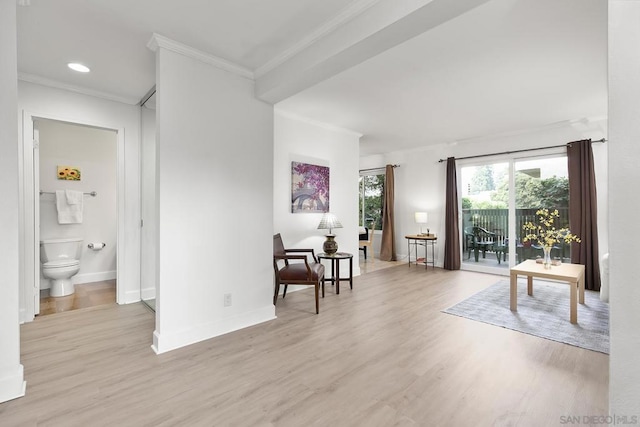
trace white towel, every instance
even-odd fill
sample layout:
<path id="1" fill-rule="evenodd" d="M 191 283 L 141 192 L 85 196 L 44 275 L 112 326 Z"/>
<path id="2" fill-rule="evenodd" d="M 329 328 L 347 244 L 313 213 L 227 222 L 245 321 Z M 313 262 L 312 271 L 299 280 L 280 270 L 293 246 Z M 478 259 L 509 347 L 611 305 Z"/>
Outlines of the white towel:
<path id="1" fill-rule="evenodd" d="M 58 224 L 77 224 L 82 223 L 83 218 L 82 214 L 83 210 L 83 196 L 82 192 L 75 192 L 75 190 L 69 199 L 67 191 L 72 192 L 69 190 L 56 190 L 56 206 L 58 214 Z M 73 200 L 74 204 L 69 203 L 69 200 Z M 74 193 L 80 193 L 80 197 L 78 200 L 78 195 Z"/>
<path id="2" fill-rule="evenodd" d="M 68 205 L 75 205 L 82 204 L 83 200 L 83 192 L 79 191 L 70 190 L 66 189 L 65 192 L 66 197 Z"/>

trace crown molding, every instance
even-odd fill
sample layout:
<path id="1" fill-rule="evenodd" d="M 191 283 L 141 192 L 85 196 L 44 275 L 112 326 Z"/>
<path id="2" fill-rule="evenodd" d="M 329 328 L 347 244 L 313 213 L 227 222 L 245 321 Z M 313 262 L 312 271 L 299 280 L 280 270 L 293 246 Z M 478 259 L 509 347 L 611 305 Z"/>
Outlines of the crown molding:
<path id="1" fill-rule="evenodd" d="M 155 53 L 160 47 L 182 55 L 189 57 L 231 73 L 250 80 L 254 81 L 254 73 L 250 70 L 237 64 L 191 47 L 158 34 L 154 33 L 146 46 Z"/>
<path id="2" fill-rule="evenodd" d="M 58 89 L 64 90 L 90 96 L 107 100 L 131 105 L 135 105 L 139 103 L 139 99 L 137 98 L 116 95 L 109 93 L 86 88 L 87 87 L 78 86 L 50 79 L 36 75 L 22 72 L 18 72 L 18 80 Z"/>
<path id="3" fill-rule="evenodd" d="M 383 153 L 369 154 L 370 155 L 382 154 L 386 155 L 391 154 L 404 154 L 446 149 L 459 145 L 470 146 L 484 142 L 511 137 L 516 137 L 530 135 L 556 129 L 569 128 L 575 128 L 576 124 L 590 123 L 595 124 L 600 124 L 608 120 L 608 116 L 593 116 L 576 119 L 571 119 L 550 123 L 544 125 L 522 129 L 499 132 L 491 134 L 471 137 L 455 140 L 451 140 L 415 147 L 389 151 Z M 594 139 L 606 138 L 606 132 L 598 129 L 588 130 L 584 129 L 583 133 L 584 137 Z M 557 142 L 561 144 L 564 142 Z"/>
<path id="4" fill-rule="evenodd" d="M 585 117 L 577 119 L 569 119 L 528 128 L 509 130 L 486 135 L 470 137 L 447 142 L 448 144 L 455 143 L 462 143 L 462 144 L 483 142 L 486 141 L 493 141 L 497 139 L 502 139 L 512 137 L 524 136 L 543 132 L 556 129 L 569 128 L 576 128 L 576 126 L 600 121 L 607 120 L 607 116 L 596 116 L 592 117 Z"/>
<path id="5" fill-rule="evenodd" d="M 363 13 L 381 0 L 357 0 L 341 11 L 341 13 L 312 32 L 291 47 L 259 67 L 254 72 L 255 78 L 259 78 L 274 69 L 327 35 L 334 31 L 339 27 L 352 20 Z"/>
<path id="6" fill-rule="evenodd" d="M 312 125 L 325 129 L 360 138 L 364 135 L 363 134 L 352 130 L 340 127 L 323 122 L 319 121 L 309 118 L 301 116 L 295 114 L 281 109 L 277 107 L 273 109 L 276 115 Z"/>

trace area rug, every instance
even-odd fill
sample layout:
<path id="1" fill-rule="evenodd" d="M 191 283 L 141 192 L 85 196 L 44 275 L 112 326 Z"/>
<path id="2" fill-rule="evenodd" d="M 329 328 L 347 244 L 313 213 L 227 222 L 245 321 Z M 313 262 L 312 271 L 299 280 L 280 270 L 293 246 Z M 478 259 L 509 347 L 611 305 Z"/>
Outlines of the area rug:
<path id="1" fill-rule="evenodd" d="M 526 281 L 518 282 L 518 312 L 512 312 L 509 307 L 510 303 L 509 281 L 501 281 L 447 309 L 442 312 L 494 325 L 551 340 L 603 353 L 609 354 L 609 305 L 599 300 L 599 292 L 585 291 L 585 305 L 578 304 L 578 324 L 569 323 L 569 290 L 567 284 L 545 282 L 534 280 L 532 297 L 526 294 Z"/>

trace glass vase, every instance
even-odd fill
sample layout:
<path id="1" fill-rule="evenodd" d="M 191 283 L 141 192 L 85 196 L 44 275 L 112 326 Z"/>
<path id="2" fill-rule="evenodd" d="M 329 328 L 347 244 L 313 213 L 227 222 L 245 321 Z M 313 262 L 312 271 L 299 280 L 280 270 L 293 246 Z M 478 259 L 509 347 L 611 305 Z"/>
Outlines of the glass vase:
<path id="1" fill-rule="evenodd" d="M 551 251 L 552 247 L 550 246 L 543 246 L 543 250 L 544 256 L 543 261 L 543 265 L 545 269 L 551 269 L 552 266 L 551 261 Z"/>

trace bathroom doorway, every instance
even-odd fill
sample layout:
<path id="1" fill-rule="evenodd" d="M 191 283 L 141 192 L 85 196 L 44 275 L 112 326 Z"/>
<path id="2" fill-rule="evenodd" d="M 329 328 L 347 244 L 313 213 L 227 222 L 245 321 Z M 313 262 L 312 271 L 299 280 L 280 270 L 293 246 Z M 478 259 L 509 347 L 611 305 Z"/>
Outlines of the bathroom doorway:
<path id="1" fill-rule="evenodd" d="M 35 307 L 35 314 L 49 314 L 108 303 L 115 303 L 117 267 L 117 131 L 48 119 L 35 119 L 34 130 L 38 144 L 34 151 L 39 199 L 37 206 L 39 225 L 37 229 L 42 255 L 42 242 L 79 238 L 78 266 L 65 275 L 72 274 L 68 279 L 71 283 L 64 292 L 54 289 L 48 271 L 39 270 L 39 307 Z M 71 218 L 64 211 L 60 212 L 60 202 L 55 191 L 75 191 L 82 196 Z"/>
<path id="2" fill-rule="evenodd" d="M 23 109 L 21 136 L 22 143 L 21 160 L 22 169 L 21 190 L 21 283 L 20 322 L 32 322 L 40 312 L 41 286 L 44 290 L 50 282 L 44 281 L 40 256 L 40 243 L 43 238 L 59 237 L 82 237 L 80 260 L 87 261 L 75 275 L 74 291 L 77 283 L 110 282 L 110 287 L 115 289 L 117 304 L 127 303 L 126 284 L 127 273 L 136 266 L 123 260 L 126 227 L 129 222 L 126 216 L 125 189 L 132 188 L 133 182 L 125 187 L 125 147 L 124 128 L 83 119 L 76 119 L 50 114 L 33 114 Z M 57 225 L 57 208 L 55 191 L 67 189 L 84 193 L 82 199 L 83 205 L 82 224 Z M 54 128 L 53 135 L 63 143 L 76 139 L 75 146 L 41 157 L 41 149 L 51 152 L 47 139 L 48 128 Z M 78 169 L 80 180 L 58 179 L 58 165 L 63 169 Z M 94 136 L 107 141 L 109 154 L 90 147 Z M 105 292 L 88 293 L 82 292 L 84 303 L 97 301 L 95 295 Z M 107 179 L 101 165 L 108 159 L 112 171 Z M 78 136 L 65 136 L 61 129 L 65 127 L 77 131 Z M 87 157 L 92 151 L 97 156 Z M 88 248 L 89 244 L 93 244 L 95 250 Z M 101 213 L 103 206 L 107 212 Z M 90 194 L 95 191 L 96 197 Z M 86 158 L 78 157 L 84 154 Z"/>

